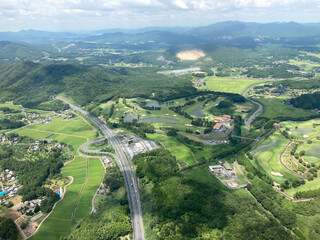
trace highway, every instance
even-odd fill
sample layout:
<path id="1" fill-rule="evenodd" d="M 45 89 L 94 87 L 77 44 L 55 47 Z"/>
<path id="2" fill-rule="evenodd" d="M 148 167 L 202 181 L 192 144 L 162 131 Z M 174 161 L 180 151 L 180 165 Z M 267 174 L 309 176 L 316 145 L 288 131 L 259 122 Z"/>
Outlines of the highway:
<path id="1" fill-rule="evenodd" d="M 144 235 L 142 213 L 139 194 L 138 187 L 136 179 L 135 174 L 131 160 L 128 161 L 126 156 L 119 142 L 115 133 L 110 129 L 99 119 L 91 114 L 76 106 L 70 103 L 61 97 L 56 98 L 70 105 L 70 107 L 84 115 L 92 120 L 101 130 L 110 143 L 113 147 L 115 151 L 115 157 L 121 171 L 123 175 L 128 196 L 128 198 L 131 214 L 132 232 L 134 240 L 144 240 Z"/>

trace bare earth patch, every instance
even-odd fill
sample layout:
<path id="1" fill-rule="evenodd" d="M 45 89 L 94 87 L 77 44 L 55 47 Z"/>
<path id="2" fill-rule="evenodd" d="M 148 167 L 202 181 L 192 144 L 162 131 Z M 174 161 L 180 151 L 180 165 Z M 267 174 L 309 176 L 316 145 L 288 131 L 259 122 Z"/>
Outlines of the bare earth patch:
<path id="1" fill-rule="evenodd" d="M 272 175 L 282 177 L 283 175 L 281 173 L 275 172 L 272 171 L 271 173 Z"/>
<path id="2" fill-rule="evenodd" d="M 178 53 L 177 54 L 176 56 L 181 60 L 199 60 L 197 59 L 201 58 L 205 56 L 205 53 L 201 50 L 190 50 L 186 51 L 182 51 Z"/>

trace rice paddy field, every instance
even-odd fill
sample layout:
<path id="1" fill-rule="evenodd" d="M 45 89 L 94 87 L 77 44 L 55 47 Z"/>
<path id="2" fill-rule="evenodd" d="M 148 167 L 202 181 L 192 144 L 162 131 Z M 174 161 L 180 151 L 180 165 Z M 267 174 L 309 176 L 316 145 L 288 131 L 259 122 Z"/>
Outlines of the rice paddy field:
<path id="1" fill-rule="evenodd" d="M 180 143 L 175 139 L 164 135 L 166 133 L 157 133 L 155 134 L 147 134 L 147 137 L 152 140 L 157 141 L 162 143 L 166 149 L 170 151 L 176 158 L 179 164 L 184 163 L 189 166 L 190 165 L 196 164 L 196 160 L 194 158 L 190 149 L 184 145 Z"/>
<path id="2" fill-rule="evenodd" d="M 58 203 L 52 213 L 42 224 L 37 234 L 31 239 L 38 240 L 42 240 L 60 239 L 68 234 L 72 227 L 76 223 L 91 212 L 92 204 L 92 199 L 102 180 L 104 172 L 104 169 L 99 158 L 92 158 L 76 157 L 73 161 L 64 166 L 61 170 L 63 176 L 73 176 L 73 183 L 67 187 L 65 195 L 62 201 Z"/>
<path id="3" fill-rule="evenodd" d="M 244 78 L 235 78 L 215 77 L 208 77 L 210 78 L 206 78 L 206 84 L 208 89 L 214 91 L 222 92 L 235 93 L 241 94 L 248 88 L 252 85 L 259 83 L 262 83 L 270 80 L 266 79 L 262 79 Z"/>
<path id="4" fill-rule="evenodd" d="M 300 179 L 300 177 L 286 169 L 279 161 L 279 157 L 281 153 L 285 147 L 289 142 L 289 140 L 282 136 L 280 132 L 277 132 L 254 148 L 250 153 L 253 157 L 252 163 L 257 169 L 266 174 L 276 182 L 280 184 L 287 180 L 291 180 L 291 181 Z M 271 174 L 275 172 L 277 174 Z"/>

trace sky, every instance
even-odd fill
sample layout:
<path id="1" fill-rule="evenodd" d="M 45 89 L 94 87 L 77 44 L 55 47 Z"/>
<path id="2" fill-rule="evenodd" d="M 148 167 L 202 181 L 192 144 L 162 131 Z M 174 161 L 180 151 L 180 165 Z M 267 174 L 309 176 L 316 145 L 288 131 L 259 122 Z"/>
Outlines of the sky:
<path id="1" fill-rule="evenodd" d="M 320 22 L 320 0 L 0 0 L 0 32 L 7 31 L 16 31 L 30 29 L 54 31 L 74 31 L 83 32 L 91 30 L 118 28 L 138 28 L 156 26 L 202 26 L 223 21 L 266 22 L 285 22 L 294 21 L 303 23 L 312 22 Z"/>

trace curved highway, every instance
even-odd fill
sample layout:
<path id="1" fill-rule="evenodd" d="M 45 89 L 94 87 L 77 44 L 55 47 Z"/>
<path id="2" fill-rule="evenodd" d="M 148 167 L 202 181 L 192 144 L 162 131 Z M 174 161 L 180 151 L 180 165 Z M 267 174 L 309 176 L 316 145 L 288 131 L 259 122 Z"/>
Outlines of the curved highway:
<path id="1" fill-rule="evenodd" d="M 115 151 L 115 158 L 123 175 L 127 191 L 129 203 L 131 214 L 132 227 L 133 237 L 134 240 L 144 240 L 144 234 L 141 208 L 138 187 L 132 163 L 129 159 L 129 162 L 119 142 L 115 133 L 110 129 L 99 119 L 91 114 L 76 106 L 72 104 L 60 97 L 57 97 L 57 99 L 61 100 L 70 105 L 70 107 L 91 119 L 92 121 L 96 123 L 110 143 L 113 147 Z"/>
<path id="2" fill-rule="evenodd" d="M 246 96 L 248 92 L 251 88 L 250 86 L 248 89 L 247 88 L 243 94 L 244 97 L 248 100 L 254 104 L 258 105 L 258 109 L 248 118 L 244 120 L 244 124 L 248 127 L 248 133 L 250 130 L 251 124 L 258 116 L 262 114 L 263 110 L 263 107 L 261 103 L 254 101 L 251 99 L 246 97 Z"/>

